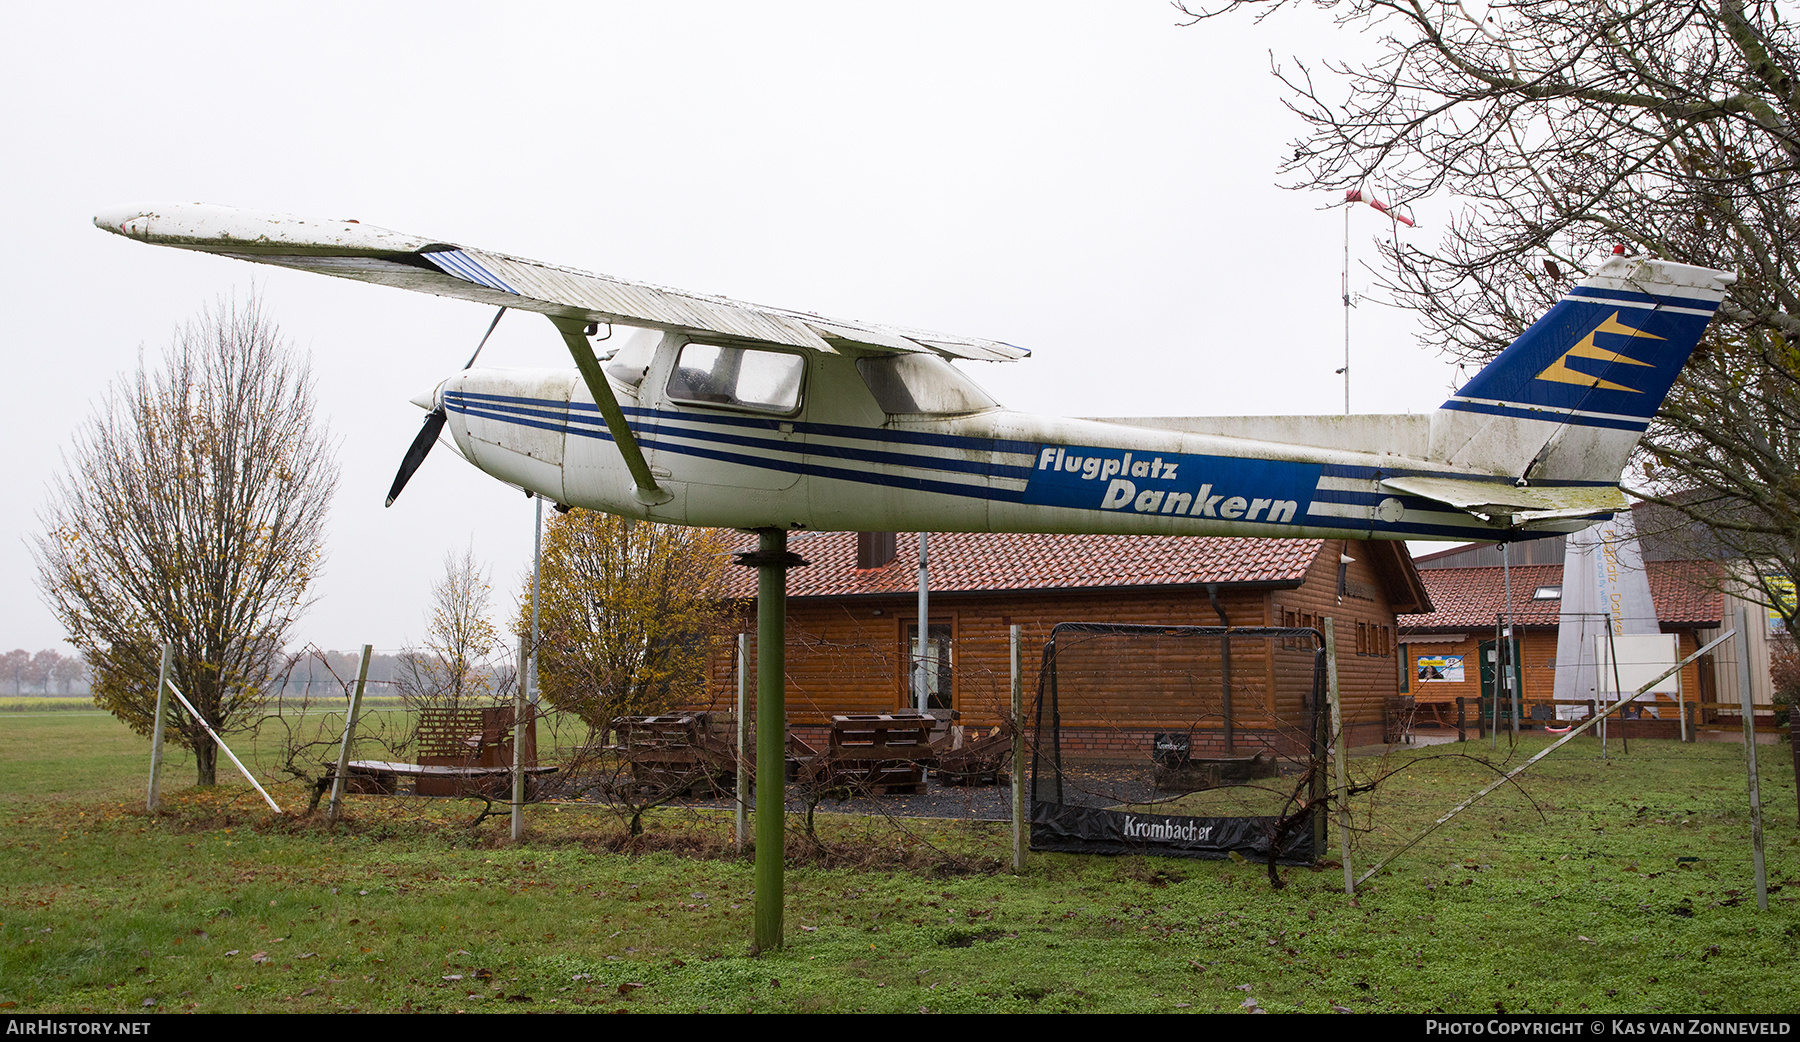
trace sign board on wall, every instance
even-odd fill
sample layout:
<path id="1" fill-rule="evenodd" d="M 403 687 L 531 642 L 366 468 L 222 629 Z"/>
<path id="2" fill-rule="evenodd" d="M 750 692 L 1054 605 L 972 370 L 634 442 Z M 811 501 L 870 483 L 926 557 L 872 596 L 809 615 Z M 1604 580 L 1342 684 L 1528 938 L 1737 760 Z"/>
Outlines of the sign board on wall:
<path id="1" fill-rule="evenodd" d="M 1623 697 L 1673 666 L 1679 661 L 1675 634 L 1651 634 L 1617 635 L 1610 638 L 1603 634 L 1597 637 L 1596 655 L 1603 694 L 1617 690 L 1617 697 Z M 1663 679 L 1645 694 L 1679 694 L 1679 673 Z M 1611 660 L 1616 655 L 1616 664 Z M 1617 681 L 1615 685 L 1615 664 Z"/>
<path id="2" fill-rule="evenodd" d="M 1434 656 L 1420 655 L 1416 661 L 1416 677 L 1421 682 L 1463 682 L 1465 678 L 1463 655 L 1444 655 Z"/>

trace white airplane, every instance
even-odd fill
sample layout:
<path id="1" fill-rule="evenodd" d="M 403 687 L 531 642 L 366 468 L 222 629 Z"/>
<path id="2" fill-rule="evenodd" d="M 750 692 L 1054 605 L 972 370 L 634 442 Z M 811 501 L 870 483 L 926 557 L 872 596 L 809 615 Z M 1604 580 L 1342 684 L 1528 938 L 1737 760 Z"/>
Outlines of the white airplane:
<path id="1" fill-rule="evenodd" d="M 1068 420 L 1004 409 L 947 360 L 1018 360 L 1029 352 L 1008 344 L 753 305 L 594 275 L 346 221 L 314 221 L 195 203 L 111 209 L 93 223 L 128 238 L 546 314 L 565 338 L 578 370 L 463 369 L 416 402 L 430 413 L 389 494 L 390 505 L 447 423 L 461 454 L 486 473 L 557 503 L 668 523 L 755 529 L 1036 532 L 1492 540 L 1578 530 L 1627 506 L 1618 481 L 1629 456 L 1718 306 L 1734 274 L 1652 259 L 1612 257 L 1432 414 Z M 596 357 L 592 337 L 606 325 L 614 350 Z"/>

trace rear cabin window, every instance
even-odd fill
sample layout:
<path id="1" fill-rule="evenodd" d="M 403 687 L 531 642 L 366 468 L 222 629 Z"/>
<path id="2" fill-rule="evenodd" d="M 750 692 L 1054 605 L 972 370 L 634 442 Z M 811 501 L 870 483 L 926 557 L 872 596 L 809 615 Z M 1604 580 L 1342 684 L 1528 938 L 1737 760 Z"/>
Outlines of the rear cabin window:
<path id="1" fill-rule="evenodd" d="M 798 409 L 805 358 L 794 353 L 690 342 L 682 347 L 666 389 L 673 400 L 779 414 L 790 414 Z"/>
<path id="2" fill-rule="evenodd" d="M 903 415 L 951 415 L 978 412 L 998 407 L 997 403 L 977 385 L 946 361 L 934 355 L 912 353 L 865 357 L 857 360 L 857 367 L 866 385 L 884 413 Z"/>

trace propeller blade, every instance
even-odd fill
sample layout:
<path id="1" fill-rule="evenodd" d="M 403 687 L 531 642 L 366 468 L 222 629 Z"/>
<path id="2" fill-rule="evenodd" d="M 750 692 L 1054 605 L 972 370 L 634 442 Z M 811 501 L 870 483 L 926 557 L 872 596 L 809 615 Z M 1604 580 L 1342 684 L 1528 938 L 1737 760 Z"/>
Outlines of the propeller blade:
<path id="1" fill-rule="evenodd" d="M 441 407 L 427 414 L 420 432 L 415 438 L 402 461 L 386 500 L 386 506 L 390 507 L 416 471 L 438 438 L 446 422 L 446 415 Z"/>

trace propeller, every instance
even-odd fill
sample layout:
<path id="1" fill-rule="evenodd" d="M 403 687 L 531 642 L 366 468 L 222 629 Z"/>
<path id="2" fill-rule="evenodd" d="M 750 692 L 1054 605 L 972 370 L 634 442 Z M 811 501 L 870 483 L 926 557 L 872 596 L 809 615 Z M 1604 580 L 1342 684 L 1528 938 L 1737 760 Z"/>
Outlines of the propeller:
<path id="1" fill-rule="evenodd" d="M 404 457 L 386 499 L 386 506 L 391 507 L 438 439 L 447 420 L 445 409 L 440 399 L 428 413 L 420 431 L 411 444 Z M 507 309 L 501 306 L 463 370 L 471 368 Z"/>

